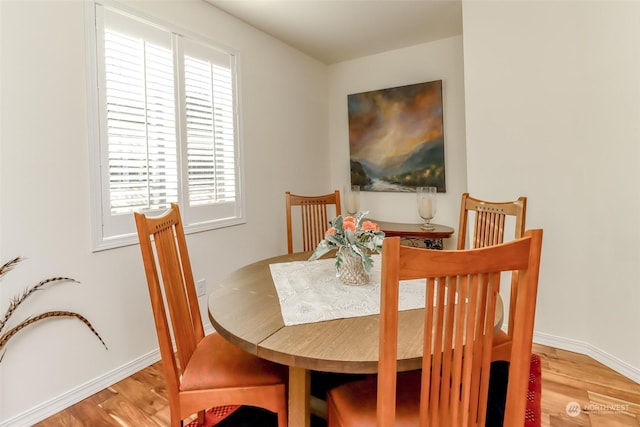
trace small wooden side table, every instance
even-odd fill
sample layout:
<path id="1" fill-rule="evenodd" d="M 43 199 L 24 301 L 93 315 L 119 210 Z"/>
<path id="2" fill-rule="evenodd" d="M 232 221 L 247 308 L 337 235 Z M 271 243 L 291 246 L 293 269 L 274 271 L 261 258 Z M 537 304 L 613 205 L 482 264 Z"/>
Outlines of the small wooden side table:
<path id="1" fill-rule="evenodd" d="M 443 239 L 452 237 L 454 229 L 444 225 L 434 224 L 434 230 L 426 230 L 421 227 L 422 224 L 412 223 L 401 223 L 384 221 L 368 218 L 373 222 L 377 223 L 386 236 L 391 237 L 397 236 L 401 237 L 403 244 L 416 247 L 425 247 L 429 249 L 443 249 Z"/>

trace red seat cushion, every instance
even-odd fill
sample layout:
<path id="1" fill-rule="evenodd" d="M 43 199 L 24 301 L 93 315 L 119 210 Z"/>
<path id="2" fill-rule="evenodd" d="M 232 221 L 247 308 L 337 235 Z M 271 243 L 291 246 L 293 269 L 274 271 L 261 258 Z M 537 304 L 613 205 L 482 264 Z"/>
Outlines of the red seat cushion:
<path id="1" fill-rule="evenodd" d="M 373 377 L 363 380 L 345 384 L 330 391 L 328 402 L 328 411 L 331 425 L 340 426 L 344 425 L 361 427 L 376 426 L 377 384 L 377 377 Z M 396 418 L 395 427 L 416 427 L 419 423 L 420 371 L 412 371 L 398 374 L 396 401 Z"/>
<path id="2" fill-rule="evenodd" d="M 180 387 L 181 391 L 217 388 L 269 385 L 287 383 L 287 367 L 267 361 L 250 354 L 231 344 L 217 333 L 212 333 L 201 340 L 193 354 L 191 359 L 184 370 Z"/>
<path id="3" fill-rule="evenodd" d="M 509 342 L 511 339 L 503 330 L 499 330 L 499 331 L 495 333 L 493 339 L 493 344 L 491 344 L 495 347 L 502 344 Z"/>

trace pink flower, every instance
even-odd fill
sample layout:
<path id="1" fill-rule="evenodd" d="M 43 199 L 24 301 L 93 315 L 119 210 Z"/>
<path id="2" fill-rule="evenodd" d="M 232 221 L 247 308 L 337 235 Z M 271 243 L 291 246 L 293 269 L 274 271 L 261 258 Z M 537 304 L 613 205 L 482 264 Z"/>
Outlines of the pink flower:
<path id="1" fill-rule="evenodd" d="M 376 232 L 379 231 L 379 227 L 378 224 L 374 223 L 371 221 L 364 221 L 362 225 L 362 230 L 365 231 L 372 231 Z"/>
<path id="2" fill-rule="evenodd" d="M 326 232 L 326 235 L 335 235 L 335 229 L 334 227 L 330 227 Z"/>
<path id="3" fill-rule="evenodd" d="M 356 230 L 356 226 L 354 221 L 347 221 L 345 220 L 344 224 L 343 222 L 343 227 L 345 231 L 348 230 L 355 232 Z"/>
<path id="4" fill-rule="evenodd" d="M 350 222 L 355 224 L 355 218 L 352 216 L 346 216 L 345 218 L 344 216 L 343 223 L 345 223 Z"/>

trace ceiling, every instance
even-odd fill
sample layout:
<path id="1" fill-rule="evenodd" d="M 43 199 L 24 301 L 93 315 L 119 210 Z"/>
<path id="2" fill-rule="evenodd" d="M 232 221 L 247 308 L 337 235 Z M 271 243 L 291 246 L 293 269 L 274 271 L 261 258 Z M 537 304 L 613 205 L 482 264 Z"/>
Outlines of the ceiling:
<path id="1" fill-rule="evenodd" d="M 204 0 L 250 25 L 304 52 L 326 64 L 330 64 L 462 34 L 461 0 Z"/>

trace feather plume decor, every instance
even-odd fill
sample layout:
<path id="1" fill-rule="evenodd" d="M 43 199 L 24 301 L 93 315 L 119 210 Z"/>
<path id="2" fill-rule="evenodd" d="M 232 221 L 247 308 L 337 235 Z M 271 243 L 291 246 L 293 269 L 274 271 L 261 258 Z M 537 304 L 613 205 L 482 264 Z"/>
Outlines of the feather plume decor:
<path id="1" fill-rule="evenodd" d="M 48 285 L 65 282 L 80 283 L 74 279 L 67 277 L 54 277 L 43 280 L 26 289 L 20 294 L 12 298 L 4 314 L 0 319 L 0 360 L 1 363 L 5 352 L 5 347 L 12 337 L 25 328 L 42 320 L 54 318 L 74 318 L 80 321 L 87 326 L 93 334 L 97 337 L 104 347 L 108 350 L 106 344 L 100 335 L 93 326 L 90 321 L 83 316 L 75 312 L 58 310 L 45 312 L 35 316 L 30 316 L 3 333 L 10 319 L 18 307 L 27 299 L 36 292 L 42 290 Z M 0 280 L 19 263 L 25 258 L 17 257 L 0 266 Z"/>

